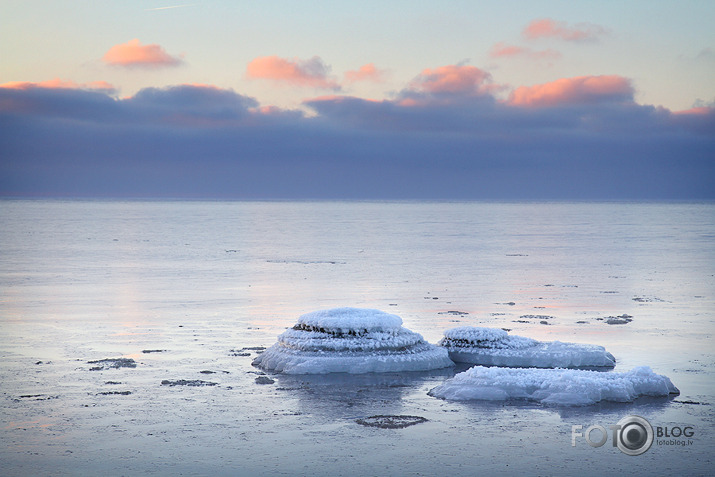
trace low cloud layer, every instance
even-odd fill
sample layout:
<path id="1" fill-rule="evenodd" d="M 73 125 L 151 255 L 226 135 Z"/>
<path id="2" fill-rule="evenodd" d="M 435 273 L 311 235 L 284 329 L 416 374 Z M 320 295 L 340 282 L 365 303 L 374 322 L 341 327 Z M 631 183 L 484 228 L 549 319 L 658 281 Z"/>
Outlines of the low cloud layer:
<path id="1" fill-rule="evenodd" d="M 80 84 L 72 81 L 55 78 L 55 79 L 39 82 L 11 82 L 0 84 L 0 89 L 14 89 L 25 90 L 37 88 L 54 89 L 72 89 L 95 90 L 103 91 L 110 94 L 116 91 L 116 87 L 105 81 L 98 81 L 84 84 Z"/>
<path id="2" fill-rule="evenodd" d="M 448 65 L 424 70 L 391 99 L 371 100 L 335 94 L 304 101 L 313 114 L 261 106 L 254 98 L 205 84 L 144 89 L 130 98 L 116 98 L 108 88 L 31 84 L 0 87 L 0 195 L 9 196 L 207 197 L 216 198 L 483 199 L 715 199 L 715 111 L 707 106 L 679 113 L 634 102 L 635 87 L 629 79 L 618 76 L 583 76 L 504 91 L 484 69 L 463 65 Z M 326 70 L 289 62 L 285 70 L 262 69 L 265 78 L 291 80 L 302 77 L 328 80 Z"/>

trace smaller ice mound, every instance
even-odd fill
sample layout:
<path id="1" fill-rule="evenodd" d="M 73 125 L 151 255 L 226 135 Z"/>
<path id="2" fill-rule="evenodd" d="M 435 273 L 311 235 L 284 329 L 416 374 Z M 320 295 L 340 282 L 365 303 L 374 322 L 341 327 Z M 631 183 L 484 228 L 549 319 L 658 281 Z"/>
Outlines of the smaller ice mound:
<path id="1" fill-rule="evenodd" d="M 443 337 L 437 344 L 448 350 L 450 358 L 456 362 L 493 366 L 552 368 L 605 367 L 615 367 L 615 357 L 602 346 L 559 342 L 542 342 L 525 337 L 508 335 L 506 331 L 500 329 L 477 327 L 460 327 L 446 330 Z"/>
<path id="2" fill-rule="evenodd" d="M 656 374 L 648 367 L 637 367 L 628 372 L 602 372 L 586 370 L 560 369 L 539 369 L 505 368 L 475 366 L 457 375 L 429 391 L 429 395 L 449 400 L 478 400 L 501 401 L 509 399 L 523 399 L 548 404 L 574 406 L 590 405 L 601 401 L 630 402 L 641 396 L 666 396 L 680 393 L 667 377 Z"/>
<path id="3" fill-rule="evenodd" d="M 278 341 L 255 359 L 252 364 L 263 369 L 289 374 L 321 374 L 342 372 L 355 374 L 412 371 L 425 371 L 448 367 L 454 364 L 449 358 L 447 350 L 428 343 L 418 334 L 402 327 L 402 320 L 399 316 L 372 309 L 348 308 L 336 308 L 313 312 L 300 316 L 297 324 L 278 336 Z"/>

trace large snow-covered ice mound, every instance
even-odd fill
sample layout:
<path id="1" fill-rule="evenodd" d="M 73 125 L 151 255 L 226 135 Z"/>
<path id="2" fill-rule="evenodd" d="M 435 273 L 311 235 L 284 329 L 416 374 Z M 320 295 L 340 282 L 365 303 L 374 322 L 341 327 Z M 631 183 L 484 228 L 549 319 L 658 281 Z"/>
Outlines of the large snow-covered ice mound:
<path id="1" fill-rule="evenodd" d="M 509 335 L 506 331 L 500 329 L 477 327 L 459 327 L 445 331 L 444 336 L 437 344 L 448 350 L 450 358 L 456 362 L 468 363 L 489 366 L 530 367 L 545 368 L 610 367 L 615 367 L 615 358 L 601 346 L 558 342 L 541 342 L 530 338 Z"/>
<path id="2" fill-rule="evenodd" d="M 648 367 L 637 367 L 628 372 L 601 372 L 589 370 L 504 368 L 476 366 L 456 375 L 428 392 L 431 396 L 451 400 L 487 400 L 494 401 L 512 399 L 525 399 L 547 404 L 579 406 L 593 404 L 600 401 L 630 402 L 640 396 L 666 396 L 680 393 L 667 377 L 656 374 Z"/>
<path id="3" fill-rule="evenodd" d="M 422 336 L 403 327 L 401 317 L 378 310 L 345 307 L 313 312 L 300 316 L 297 324 L 278 336 L 278 341 L 253 361 L 254 365 L 264 369 L 289 374 L 321 374 L 339 372 L 356 374 L 378 372 L 423 371 L 453 366 L 446 349 L 427 343 Z"/>

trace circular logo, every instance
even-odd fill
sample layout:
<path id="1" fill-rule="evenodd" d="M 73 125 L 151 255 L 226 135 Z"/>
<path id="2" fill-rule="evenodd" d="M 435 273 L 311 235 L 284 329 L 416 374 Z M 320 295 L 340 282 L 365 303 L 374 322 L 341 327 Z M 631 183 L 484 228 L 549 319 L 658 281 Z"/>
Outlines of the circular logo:
<path id="1" fill-rule="evenodd" d="M 641 416 L 630 415 L 623 418 L 617 423 L 620 427 L 617 437 L 617 447 L 624 453 L 628 455 L 635 456 L 645 453 L 651 446 L 653 442 L 654 435 L 652 427 L 648 421 Z"/>

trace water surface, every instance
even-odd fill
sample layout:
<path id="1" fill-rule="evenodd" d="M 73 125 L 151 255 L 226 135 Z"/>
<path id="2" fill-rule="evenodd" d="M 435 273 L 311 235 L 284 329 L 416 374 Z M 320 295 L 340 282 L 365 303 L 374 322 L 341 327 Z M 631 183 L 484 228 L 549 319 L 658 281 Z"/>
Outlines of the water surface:
<path id="1" fill-rule="evenodd" d="M 1 461 L 7 475 L 59 475 L 84 473 L 173 474 L 353 475 L 357 465 L 366 475 L 473 474 L 475 464 L 491 473 L 594 474 L 627 470 L 677 471 L 706 474 L 712 466 L 714 381 L 712 339 L 715 323 L 715 212 L 714 204 L 610 203 L 224 202 L 18 201 L 0 201 L 0 303 Z M 681 391 L 679 398 L 576 408 L 552 408 L 523 403 L 450 403 L 429 397 L 426 393 L 456 371 L 361 377 L 274 377 L 274 384 L 259 385 L 250 362 L 256 351 L 243 349 L 268 345 L 302 313 L 338 305 L 376 308 L 402 316 L 405 326 L 435 343 L 447 328 L 471 324 L 511 329 L 511 333 L 540 339 L 602 344 L 618 358 L 616 372 L 644 364 L 669 377 Z M 644 456 L 630 457 L 611 447 L 571 446 L 571 425 L 612 424 L 628 414 L 640 414 L 657 426 L 694 426 L 696 433 L 690 446 L 654 445 Z M 430 421 L 398 431 L 360 427 L 354 420 L 377 414 L 404 414 L 424 416 Z M 120 357 L 135 358 L 138 367 L 91 371 L 88 361 Z M 161 381 L 183 379 L 217 383 L 199 387 L 161 385 Z M 627 314 L 632 322 L 609 326 L 607 318 Z"/>

